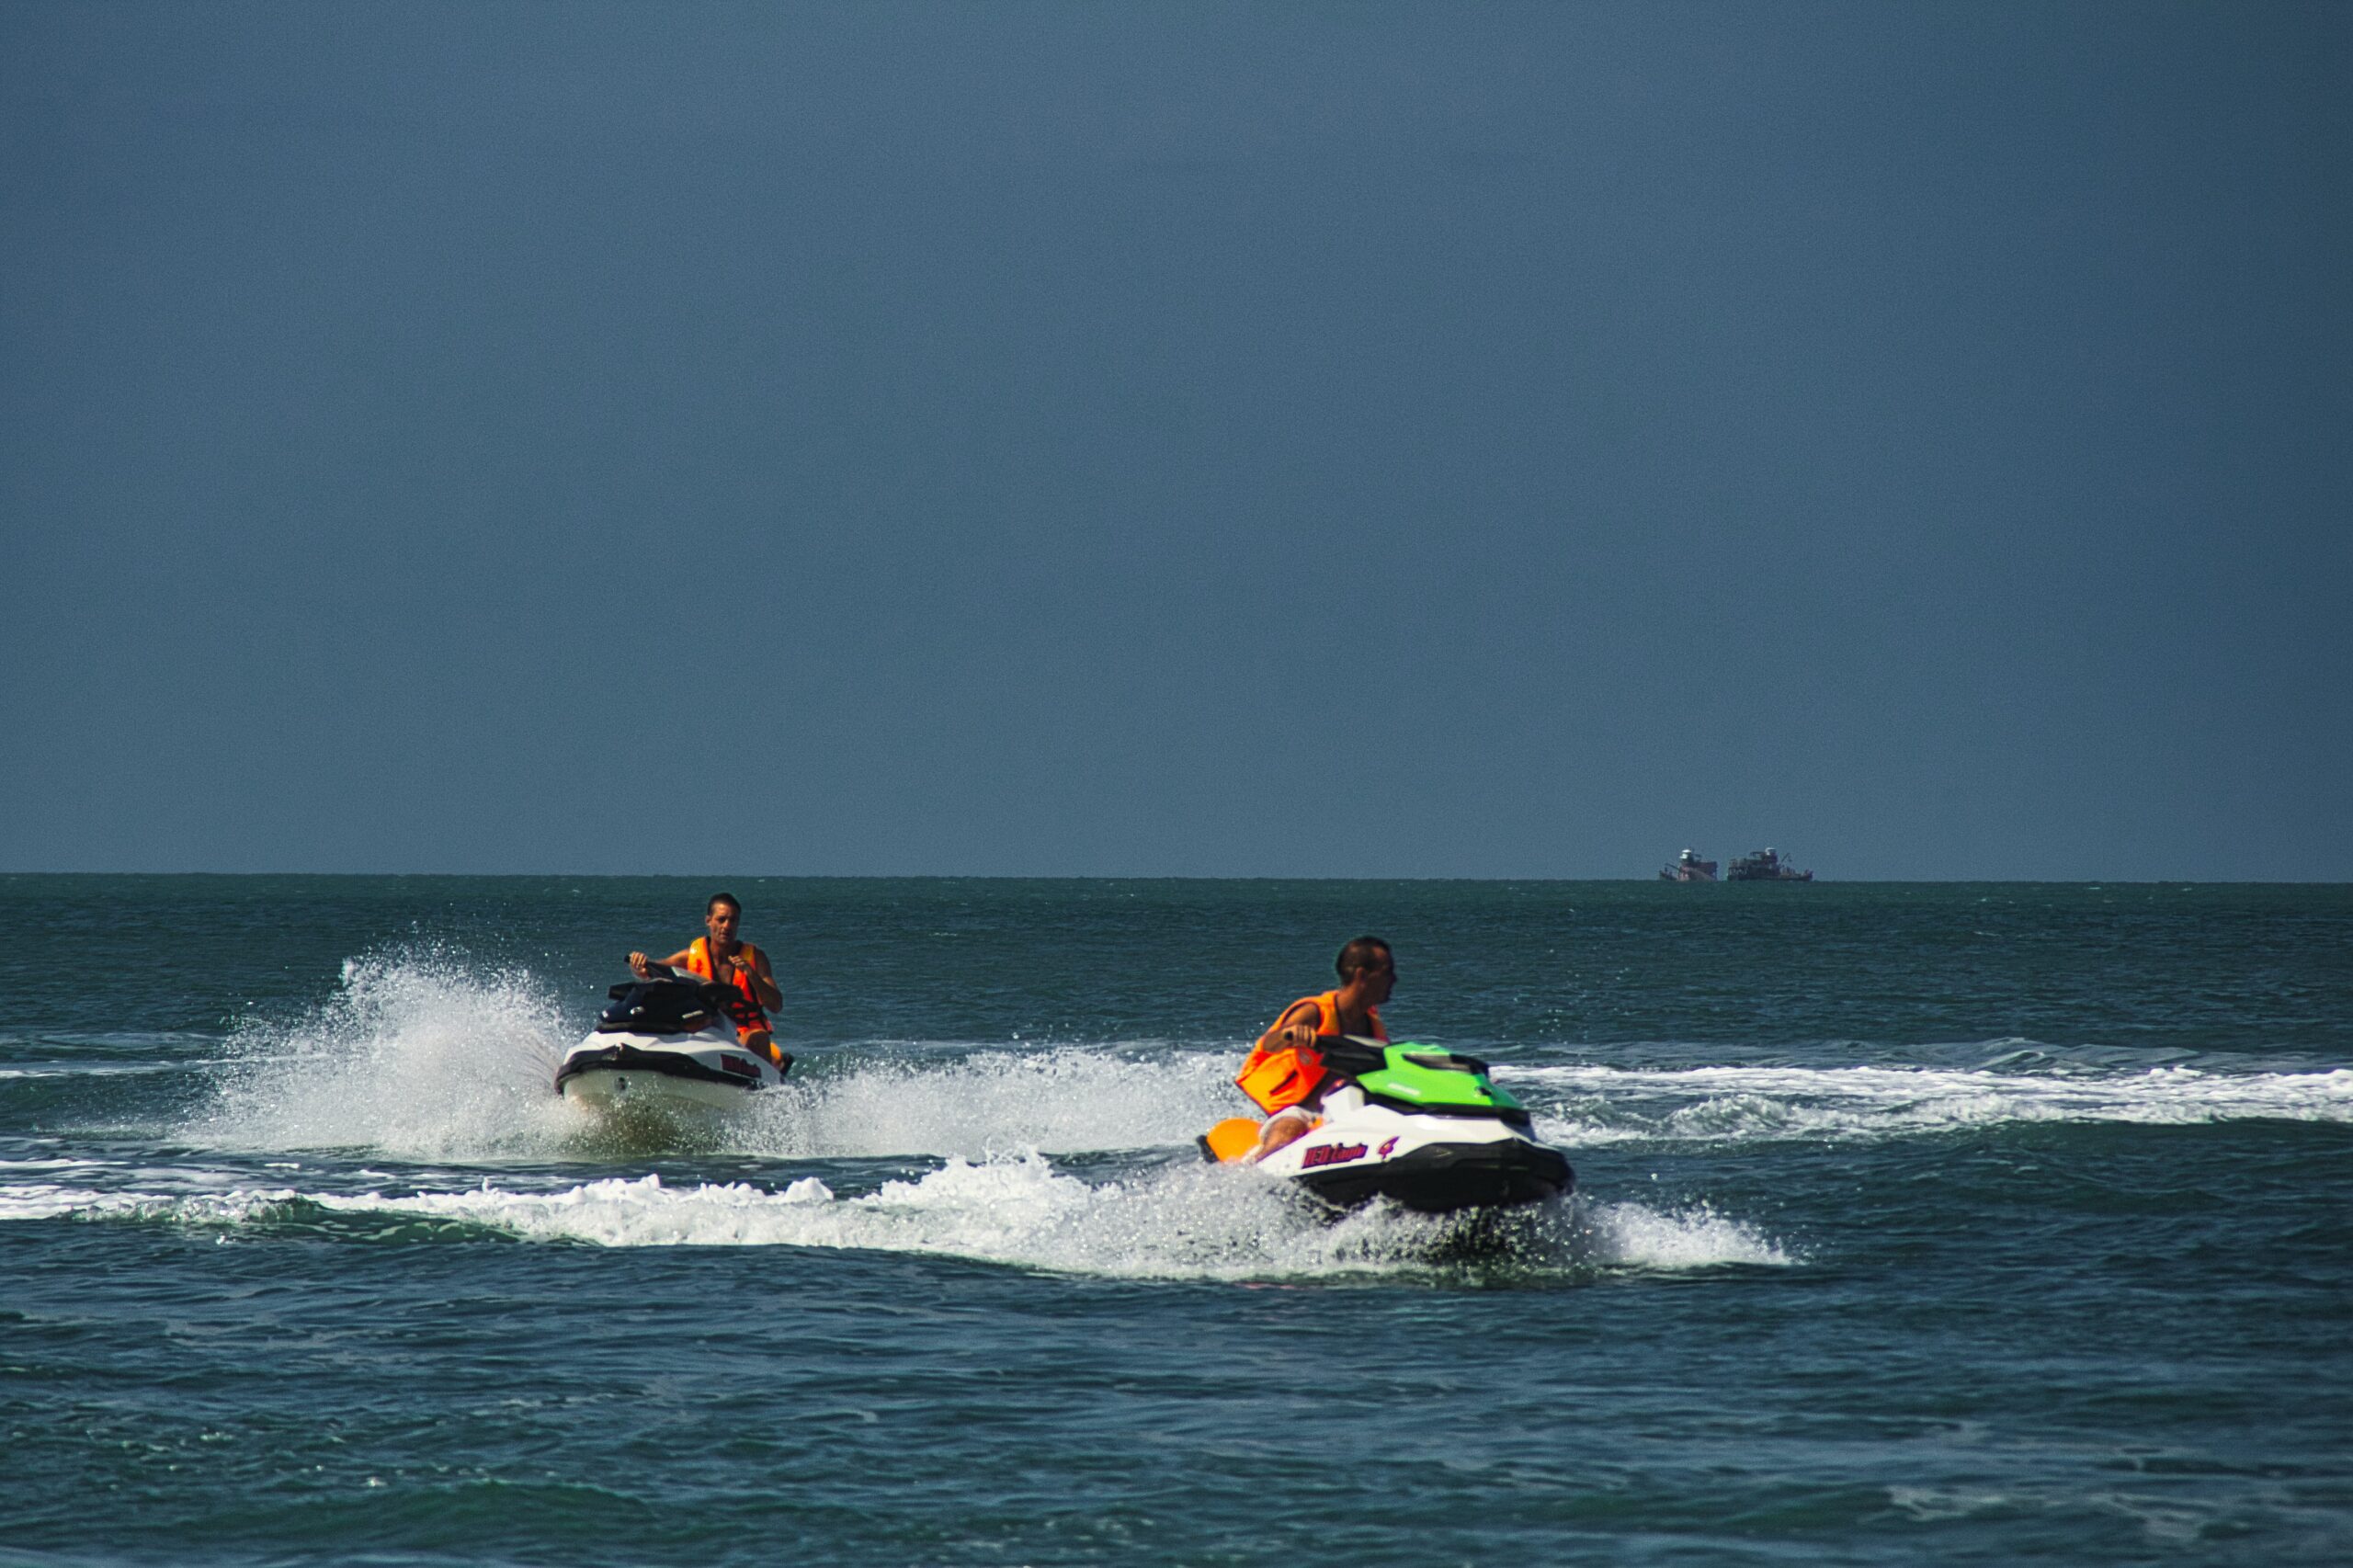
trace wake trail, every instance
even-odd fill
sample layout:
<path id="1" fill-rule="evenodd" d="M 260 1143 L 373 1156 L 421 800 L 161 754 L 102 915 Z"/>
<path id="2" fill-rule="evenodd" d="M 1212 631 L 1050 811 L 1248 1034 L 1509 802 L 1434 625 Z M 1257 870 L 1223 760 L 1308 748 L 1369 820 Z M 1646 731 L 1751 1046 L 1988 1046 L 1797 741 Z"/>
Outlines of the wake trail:
<path id="1" fill-rule="evenodd" d="M 1697 1207 L 1665 1210 L 1631 1203 L 1544 1205 L 1484 1221 L 1417 1215 L 1378 1204 L 1335 1219 L 1244 1172 L 1204 1166 L 1162 1168 L 1108 1183 L 1082 1180 L 1032 1153 L 974 1163 L 952 1157 L 937 1170 L 846 1198 L 813 1176 L 772 1191 L 745 1182 L 671 1187 L 656 1176 L 599 1179 L 552 1191 L 513 1191 L 494 1186 L 403 1194 L 306 1193 L 291 1187 L 199 1193 L 104 1192 L 46 1183 L 0 1189 L 0 1221 L 68 1217 L 266 1232 L 310 1213 L 458 1223 L 529 1241 L 608 1246 L 781 1246 L 949 1256 L 1074 1275 L 1166 1279 L 1419 1278 L 1457 1266 L 1470 1227 L 1483 1225 L 1477 1247 L 1484 1267 L 1516 1278 L 1588 1276 L 1612 1270 L 1684 1270 L 1736 1265 L 1785 1267 L 1799 1259 L 1750 1224 Z"/>
<path id="2" fill-rule="evenodd" d="M 2259 1120 L 2353 1124 L 2353 1071 L 2227 1074 L 2175 1066 L 2096 1075 L 1865 1066 L 1833 1068 L 1701 1066 L 1672 1070 L 1618 1069 L 1601 1065 L 1525 1068 L 1508 1077 L 1540 1111 L 1540 1131 L 1589 1147 L 1634 1141 L 1722 1142 L 1791 1138 L 1892 1139 L 2008 1125 L 2110 1123 L 2179 1126 Z"/>

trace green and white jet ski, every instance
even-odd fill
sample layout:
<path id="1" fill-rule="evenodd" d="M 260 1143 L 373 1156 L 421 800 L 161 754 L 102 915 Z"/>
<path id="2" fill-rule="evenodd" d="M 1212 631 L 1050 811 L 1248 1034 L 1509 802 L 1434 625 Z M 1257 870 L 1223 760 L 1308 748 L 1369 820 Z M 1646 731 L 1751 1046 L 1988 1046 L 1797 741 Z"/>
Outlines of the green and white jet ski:
<path id="1" fill-rule="evenodd" d="M 1413 1210 L 1439 1213 L 1540 1202 L 1573 1192 L 1574 1174 L 1564 1155 L 1533 1138 L 1528 1111 L 1490 1080 L 1485 1062 L 1414 1043 L 1383 1043 L 1355 1036 L 1319 1036 L 1315 1047 L 1331 1078 L 1321 1103 L 1322 1119 L 1307 1133 L 1260 1159 L 1253 1160 L 1261 1122 L 1252 1119 L 1230 1119 L 1198 1140 L 1212 1162 L 1253 1164 L 1256 1169 L 1290 1181 L 1330 1205 L 1347 1209 L 1381 1197 Z"/>

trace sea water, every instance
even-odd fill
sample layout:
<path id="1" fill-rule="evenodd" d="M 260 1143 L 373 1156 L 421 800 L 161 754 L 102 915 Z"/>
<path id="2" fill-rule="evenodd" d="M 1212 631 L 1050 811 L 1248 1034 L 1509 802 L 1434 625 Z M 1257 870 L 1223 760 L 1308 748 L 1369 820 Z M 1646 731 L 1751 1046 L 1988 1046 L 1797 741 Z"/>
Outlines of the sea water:
<path id="1" fill-rule="evenodd" d="M 697 932 L 707 884 L 667 879 L 7 877 L 0 892 L 0 1563 L 642 1563 L 2346 1562 L 2353 1542 L 2353 890 L 2338 887 L 742 880 L 746 933 L 774 957 L 793 1079 L 715 1135 L 666 1141 L 589 1122 L 549 1087 L 632 948 L 668 950 Z M 1194 1135 L 1244 1107 L 1230 1080 L 1248 1040 L 1364 931 L 1395 944 L 1394 1034 L 1483 1056 L 1579 1171 L 1576 1199 L 1476 1225 L 1374 1208 L 1335 1219 L 1196 1153 Z"/>

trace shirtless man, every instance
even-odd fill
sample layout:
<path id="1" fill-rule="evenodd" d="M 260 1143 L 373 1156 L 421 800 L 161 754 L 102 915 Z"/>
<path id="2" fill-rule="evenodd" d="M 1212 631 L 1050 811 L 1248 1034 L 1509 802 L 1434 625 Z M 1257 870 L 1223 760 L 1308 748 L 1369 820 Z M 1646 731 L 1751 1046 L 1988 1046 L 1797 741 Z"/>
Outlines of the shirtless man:
<path id="1" fill-rule="evenodd" d="M 775 1042 L 765 1009 L 781 1006 L 782 995 L 774 982 L 767 957 L 755 946 L 737 940 L 742 904 L 731 893 L 714 893 L 707 903 L 706 924 L 708 934 L 665 960 L 654 960 L 642 951 L 631 951 L 628 960 L 633 972 L 642 979 L 675 978 L 678 969 L 730 988 L 736 994 L 736 1005 L 728 1010 L 742 1042 L 781 1065 L 786 1059 Z"/>
<path id="2" fill-rule="evenodd" d="M 1337 990 L 1302 998 L 1290 1006 L 1257 1040 L 1243 1070 L 1245 1075 L 1268 1055 L 1286 1047 L 1312 1051 L 1317 1035 L 1347 1034 L 1388 1040 L 1378 1009 L 1392 992 L 1397 974 L 1393 955 L 1385 940 L 1367 936 L 1349 942 L 1338 954 L 1335 967 L 1343 983 Z M 1258 1147 L 1248 1158 L 1259 1160 L 1313 1129 L 1324 1085 L 1319 1081 L 1299 1103 L 1279 1108 L 1261 1127 Z"/>

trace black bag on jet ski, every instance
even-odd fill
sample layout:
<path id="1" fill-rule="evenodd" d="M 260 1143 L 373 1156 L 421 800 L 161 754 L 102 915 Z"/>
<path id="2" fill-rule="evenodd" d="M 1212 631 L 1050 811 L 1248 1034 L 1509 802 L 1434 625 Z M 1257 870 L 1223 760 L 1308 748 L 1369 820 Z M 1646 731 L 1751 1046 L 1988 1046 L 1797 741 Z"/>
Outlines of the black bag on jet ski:
<path id="1" fill-rule="evenodd" d="M 609 989 L 610 1003 L 601 1011 L 597 1028 L 598 1033 L 625 1032 L 650 1035 L 679 1035 L 699 1032 L 725 1013 L 716 985 L 705 982 L 659 979 L 621 983 Z"/>

